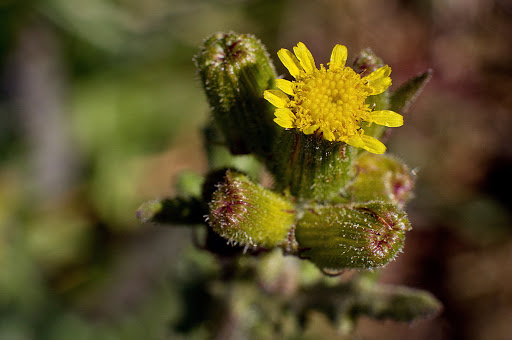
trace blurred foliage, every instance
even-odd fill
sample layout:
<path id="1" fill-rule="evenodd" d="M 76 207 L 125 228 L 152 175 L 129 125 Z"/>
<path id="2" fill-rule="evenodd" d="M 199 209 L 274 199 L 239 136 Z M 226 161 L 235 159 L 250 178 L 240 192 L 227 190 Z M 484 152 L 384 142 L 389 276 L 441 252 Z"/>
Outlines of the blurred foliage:
<path id="1" fill-rule="evenodd" d="M 442 316 L 410 327 L 362 322 L 356 333 L 362 337 L 397 338 L 475 339 L 506 338 L 511 331 L 512 304 L 510 282 L 512 207 L 509 193 L 512 156 L 509 140 L 511 130 L 512 46 L 505 43 L 512 32 L 511 3 L 503 0 L 439 1 L 338 1 L 180 0 L 123 1 L 0 0 L 0 339 L 12 339 L 82 339 L 173 339 L 168 326 L 179 324 L 182 295 L 174 289 L 187 276 L 182 269 L 187 260 L 177 256 L 189 235 L 181 231 L 138 225 L 133 212 L 144 199 L 172 192 L 172 177 L 183 167 L 202 171 L 199 138 L 193 133 L 205 121 L 206 103 L 199 87 L 191 60 L 203 38 L 216 31 L 252 32 L 265 42 L 271 53 L 303 40 L 321 60 L 335 43 L 343 43 L 355 51 L 370 46 L 393 67 L 395 84 L 430 67 L 434 70 L 433 80 L 402 127 L 387 143 L 394 152 L 419 171 L 416 198 L 410 206 L 413 229 L 402 258 L 383 272 L 381 281 L 413 285 L 433 292 L 446 306 Z M 306 317 L 321 326 L 328 323 L 315 313 Z M 306 332 L 314 338 L 320 326 Z M 48 101 L 36 100 L 41 92 Z"/>

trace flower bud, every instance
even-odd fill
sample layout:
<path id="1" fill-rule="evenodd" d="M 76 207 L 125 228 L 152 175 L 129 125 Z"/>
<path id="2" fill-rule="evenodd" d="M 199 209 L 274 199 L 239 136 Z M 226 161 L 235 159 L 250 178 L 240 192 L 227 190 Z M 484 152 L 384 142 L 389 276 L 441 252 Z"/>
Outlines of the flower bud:
<path id="1" fill-rule="evenodd" d="M 263 92 L 268 89 L 274 87 L 276 74 L 274 68 L 264 47 L 258 39 L 251 35 L 230 33 L 217 33 L 208 38 L 195 59 L 206 95 L 212 111 L 214 120 L 221 131 L 230 150 L 234 154 L 245 154 L 253 152 L 265 158 L 270 150 L 277 129 L 273 121 L 273 110 L 270 105 L 263 97 Z"/>
<path id="2" fill-rule="evenodd" d="M 413 192 L 415 177 L 413 173 L 407 166 L 391 156 L 366 153 L 360 156 L 355 162 L 356 176 L 347 189 L 348 197 L 351 201 L 360 202 L 365 202 L 378 200 L 388 202 L 403 207 L 413 196 Z"/>
<path id="3" fill-rule="evenodd" d="M 376 202 L 371 202 L 366 204 L 348 205 L 336 205 L 316 206 L 307 210 L 297 223 L 295 233 L 298 244 L 300 256 L 309 260 L 325 272 L 335 272 L 347 268 L 373 268 L 382 266 L 393 260 L 402 249 L 405 238 L 405 231 L 410 230 L 410 225 L 405 212 L 399 210 L 391 204 Z"/>
<path id="4" fill-rule="evenodd" d="M 354 62 L 353 69 L 358 73 L 362 75 L 370 74 L 378 69 L 384 65 L 383 60 L 376 55 L 370 48 L 366 48 L 361 51 Z"/>
<path id="5" fill-rule="evenodd" d="M 211 228 L 231 243 L 254 247 L 259 246 L 265 248 L 271 248 L 287 244 L 289 232 L 295 221 L 295 213 L 293 204 L 285 198 L 259 185 L 254 183 L 245 176 L 229 169 L 225 174 L 223 181 L 217 185 L 217 190 L 213 193 L 209 208 L 208 222 Z"/>

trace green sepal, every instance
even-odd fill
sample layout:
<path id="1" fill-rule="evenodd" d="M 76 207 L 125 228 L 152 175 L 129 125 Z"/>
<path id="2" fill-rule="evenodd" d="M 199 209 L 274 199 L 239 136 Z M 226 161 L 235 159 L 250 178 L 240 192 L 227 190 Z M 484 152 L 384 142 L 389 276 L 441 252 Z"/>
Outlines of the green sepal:
<path id="1" fill-rule="evenodd" d="M 192 197 L 178 197 L 176 198 L 167 198 L 151 200 L 144 203 L 137 210 L 136 215 L 139 220 L 144 223 L 151 222 L 165 224 L 190 224 L 194 225 L 199 224 L 204 224 L 204 216 L 206 212 L 204 204 L 199 199 Z"/>
<path id="2" fill-rule="evenodd" d="M 233 244 L 238 244 L 250 247 L 258 246 L 269 249 L 274 247 L 287 245 L 289 233 L 295 222 L 295 212 L 293 203 L 284 197 L 273 192 L 258 184 L 252 182 L 248 177 L 235 171 L 228 170 L 214 192 L 209 206 L 208 225 L 216 232 Z"/>
<path id="3" fill-rule="evenodd" d="M 403 163 L 393 156 L 387 155 L 379 155 L 368 153 L 364 153 L 354 161 L 354 166 L 355 178 L 351 182 L 344 193 L 346 201 L 353 202 L 365 202 L 378 200 L 390 203 L 402 207 L 413 197 L 413 191 L 415 183 L 415 174 Z"/>
<path id="4" fill-rule="evenodd" d="M 353 176 L 352 165 L 352 160 L 355 153 L 353 147 L 341 142 L 333 142 L 325 140 L 321 135 L 314 134 L 308 135 L 294 129 L 283 131 L 274 149 L 273 157 L 267 160 L 267 164 L 274 177 L 275 190 L 280 192 L 287 191 L 300 201 L 311 200 L 325 201 L 340 193 Z"/>
<path id="5" fill-rule="evenodd" d="M 399 87 L 391 96 L 391 110 L 403 114 L 407 112 L 410 106 L 421 92 L 425 86 L 430 80 L 432 76 L 433 70 L 427 70 L 427 71 L 411 79 L 404 84 Z"/>
<path id="6" fill-rule="evenodd" d="M 265 158 L 271 150 L 277 128 L 273 120 L 274 107 L 263 98 L 263 91 L 274 87 L 276 74 L 272 63 L 262 43 L 252 35 L 231 33 L 217 33 L 206 39 L 200 52 L 196 55 L 195 60 L 206 95 L 211 108 L 214 120 L 224 137 L 228 147 L 233 154 L 243 154 L 254 153 Z"/>
<path id="7" fill-rule="evenodd" d="M 355 72 L 361 74 L 362 77 L 368 75 L 385 65 L 382 59 L 373 53 L 371 49 L 368 48 L 361 51 L 356 59 L 352 68 L 353 68 Z M 390 94 L 388 89 L 382 93 L 377 95 L 368 96 L 365 103 L 375 110 L 386 110 L 390 108 Z M 362 126 L 366 135 L 372 136 L 378 139 L 383 135 L 387 128 L 384 126 L 376 124 L 370 124 L 363 121 Z"/>
<path id="8" fill-rule="evenodd" d="M 393 260 L 402 249 L 405 239 L 405 232 L 411 228 L 406 213 L 392 204 L 380 202 L 369 202 L 362 204 L 357 204 L 313 206 L 305 210 L 303 215 L 296 224 L 295 235 L 298 246 L 300 257 L 308 259 L 325 272 L 334 272 L 349 268 L 373 268 L 382 266 Z"/>

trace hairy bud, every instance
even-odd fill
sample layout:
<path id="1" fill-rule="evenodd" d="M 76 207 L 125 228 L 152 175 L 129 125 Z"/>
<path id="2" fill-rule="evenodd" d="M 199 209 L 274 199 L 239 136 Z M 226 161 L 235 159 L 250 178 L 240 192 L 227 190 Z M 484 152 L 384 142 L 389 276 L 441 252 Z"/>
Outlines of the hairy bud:
<path id="1" fill-rule="evenodd" d="M 212 197 L 209 207 L 210 212 L 208 218 L 209 225 L 213 230 L 232 243 L 253 247 L 258 246 L 266 248 L 271 248 L 287 244 L 287 237 L 295 221 L 295 213 L 293 204 L 285 198 L 253 182 L 245 176 L 234 171 L 228 170 L 225 175 L 223 180 L 218 186 Z"/>
<path id="2" fill-rule="evenodd" d="M 295 234 L 299 248 L 300 256 L 308 259 L 321 269 L 328 272 L 333 272 L 348 268 L 373 268 L 382 266 L 393 260 L 402 249 L 405 238 L 405 232 L 411 228 L 405 212 L 398 210 L 394 205 L 380 202 L 372 202 L 367 204 L 347 205 L 335 205 L 317 206 L 307 210 L 297 224 Z"/>
<path id="3" fill-rule="evenodd" d="M 379 200 L 392 203 L 402 208 L 413 196 L 413 192 L 415 181 L 415 176 L 411 170 L 404 164 L 392 156 L 384 155 L 377 156 L 373 154 L 368 153 L 362 155 L 356 160 L 355 165 L 357 175 L 346 190 L 350 195 L 349 199 L 358 202 L 363 202 Z"/>
<path id="4" fill-rule="evenodd" d="M 196 55 L 195 60 L 207 98 L 212 110 L 214 120 L 221 131 L 230 150 L 234 154 L 243 154 L 254 153 L 260 156 L 266 157 L 270 150 L 277 129 L 273 121 L 273 110 L 270 105 L 263 97 L 263 92 L 267 89 L 274 87 L 276 74 L 267 52 L 261 42 L 252 35 L 229 33 L 217 33 L 207 38 L 200 52 Z"/>

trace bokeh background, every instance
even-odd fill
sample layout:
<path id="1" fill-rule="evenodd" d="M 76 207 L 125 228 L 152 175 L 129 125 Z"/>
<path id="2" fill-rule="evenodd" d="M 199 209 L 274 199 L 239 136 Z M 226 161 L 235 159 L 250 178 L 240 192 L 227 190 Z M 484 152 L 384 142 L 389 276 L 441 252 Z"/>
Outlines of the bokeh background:
<path id="1" fill-rule="evenodd" d="M 512 111 L 512 1 L 503 0 L 357 0 L 286 1 L 280 0 L 87 0 L 4 0 L 0 2 L 0 339 L 166 339 L 183 303 L 173 277 L 184 270 L 180 260 L 190 246 L 190 234 L 186 229 L 138 224 L 134 210 L 147 199 L 172 194 L 174 177 L 183 169 L 206 170 L 199 129 L 208 120 L 208 108 L 191 59 L 206 36 L 222 30 L 256 34 L 274 57 L 280 47 L 290 48 L 301 40 L 311 49 L 318 62 L 327 60 L 335 43 L 347 45 L 352 60 L 360 49 L 370 47 L 392 67 L 394 87 L 431 67 L 434 77 L 405 118 L 405 126 L 394 130 L 388 142 L 389 149 L 418 171 L 416 197 L 408 208 L 414 229 L 408 235 L 404 254 L 382 271 L 381 281 L 430 290 L 445 304 L 440 316 L 408 325 L 362 319 L 356 333 L 362 338 L 401 339 L 509 339 L 512 332 L 512 184 Z M 276 61 L 279 74 L 286 70 Z"/>

